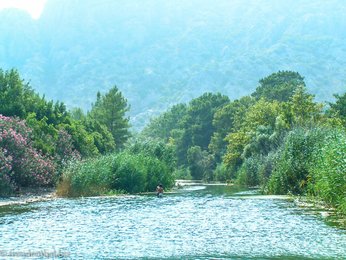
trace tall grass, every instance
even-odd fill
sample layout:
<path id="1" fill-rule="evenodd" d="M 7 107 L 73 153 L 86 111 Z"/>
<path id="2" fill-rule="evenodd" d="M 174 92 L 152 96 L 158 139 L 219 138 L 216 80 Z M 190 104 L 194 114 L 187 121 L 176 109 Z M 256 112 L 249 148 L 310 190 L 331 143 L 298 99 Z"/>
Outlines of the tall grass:
<path id="1" fill-rule="evenodd" d="M 322 199 L 326 202 L 340 210 L 344 214 L 346 214 L 346 134 L 344 130 L 337 130 L 335 129 L 330 131 L 324 140 L 324 145 L 320 149 L 316 150 L 314 163 L 311 168 L 311 178 L 308 187 L 310 193 Z"/>
<path id="2" fill-rule="evenodd" d="M 75 162 L 68 167 L 63 174 L 62 179 L 57 188 L 57 194 L 61 196 L 93 196 L 114 193 L 135 193 L 147 191 L 154 191 L 158 183 L 162 183 L 167 188 L 171 188 L 174 182 L 172 170 L 166 163 L 153 156 L 143 153 L 134 154 L 129 152 L 121 152 L 123 153 L 109 155 L 87 160 L 82 162 Z"/>
<path id="3" fill-rule="evenodd" d="M 288 134 L 283 144 L 276 152 L 276 159 L 273 163 L 273 171 L 266 185 L 266 192 L 277 194 L 285 194 L 289 193 L 296 194 L 304 194 L 314 196 L 324 201 L 337 209 L 344 214 L 346 214 L 346 133 L 344 129 L 320 128 L 312 129 L 295 129 Z"/>
<path id="4" fill-rule="evenodd" d="M 317 128 L 309 129 L 297 128 L 290 132 L 286 137 L 282 146 L 277 151 L 276 160 L 274 163 L 273 172 L 270 178 L 267 186 L 269 193 L 280 194 L 285 194 L 289 193 L 294 194 L 305 194 L 308 180 L 311 174 L 311 168 L 315 160 L 314 155 L 317 150 L 324 145 L 325 136 L 328 134 L 328 130 Z"/>

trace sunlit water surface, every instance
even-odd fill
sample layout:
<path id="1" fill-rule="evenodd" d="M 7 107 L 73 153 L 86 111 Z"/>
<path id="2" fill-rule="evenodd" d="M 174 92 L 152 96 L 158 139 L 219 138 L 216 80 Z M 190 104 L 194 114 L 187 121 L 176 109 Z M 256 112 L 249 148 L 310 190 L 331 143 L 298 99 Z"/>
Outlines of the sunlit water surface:
<path id="1" fill-rule="evenodd" d="M 17 253 L 17 259 L 26 259 L 29 252 L 31 257 L 44 258 L 43 252 L 56 253 L 66 258 L 77 259 L 129 259 L 133 258 L 208 259 L 278 259 L 283 257 L 287 259 L 325 259 L 346 258 L 346 231 L 326 224 L 318 215 L 309 214 L 303 209 L 296 207 L 293 202 L 275 197 L 265 198 L 256 195 L 251 192 L 244 192 L 235 187 L 219 186 L 194 186 L 183 189 L 175 194 L 167 194 L 162 198 L 157 198 L 153 195 L 71 199 L 62 199 L 19 206 L 4 207 L 0 208 L 0 259 L 8 255 Z"/>

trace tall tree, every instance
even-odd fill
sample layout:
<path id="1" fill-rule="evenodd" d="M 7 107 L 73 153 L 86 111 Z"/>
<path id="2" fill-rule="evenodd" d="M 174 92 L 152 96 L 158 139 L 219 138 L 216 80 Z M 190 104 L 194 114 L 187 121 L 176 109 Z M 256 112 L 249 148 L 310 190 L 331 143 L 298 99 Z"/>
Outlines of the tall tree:
<path id="1" fill-rule="evenodd" d="M 180 140 L 176 140 L 177 146 L 177 152 L 181 155 L 178 158 L 178 164 L 187 164 L 186 158 L 188 149 L 193 146 L 199 146 L 203 150 L 207 150 L 211 140 L 211 138 L 215 130 L 213 123 L 214 114 L 225 105 L 229 103 L 229 98 L 219 93 L 214 94 L 212 93 L 206 93 L 201 96 L 192 100 L 188 105 L 187 114 L 182 125 L 184 131 L 181 131 Z M 179 159 L 183 159 L 182 161 Z"/>
<path id="2" fill-rule="evenodd" d="M 226 151 L 227 143 L 225 138 L 230 132 L 234 132 L 240 129 L 246 112 L 250 106 L 254 103 L 255 99 L 249 96 L 246 96 L 238 100 L 235 100 L 216 111 L 213 121 L 213 125 L 215 129 L 209 145 L 209 150 L 214 154 L 216 161 L 220 162 L 222 157 Z"/>
<path id="3" fill-rule="evenodd" d="M 172 135 L 172 131 L 175 129 L 181 128 L 185 117 L 187 114 L 187 104 L 177 104 L 170 109 L 166 112 L 155 118 L 151 120 L 148 126 L 143 129 L 142 134 L 145 137 L 154 137 L 163 141 L 167 142 Z"/>
<path id="4" fill-rule="evenodd" d="M 329 103 L 330 107 L 330 111 L 328 112 L 336 113 L 338 117 L 339 117 L 346 122 L 346 92 L 342 95 L 335 94 L 334 96 L 336 99 L 334 103 Z"/>
<path id="5" fill-rule="evenodd" d="M 291 118 L 292 122 L 290 123 L 296 125 L 303 126 L 311 124 L 314 125 L 321 118 L 323 106 L 324 105 L 314 102 L 314 95 L 308 93 L 305 86 L 299 86 L 290 99 L 288 103 L 290 110 Z"/>
<path id="6" fill-rule="evenodd" d="M 32 92 L 28 85 L 24 84 L 17 71 L 13 69 L 8 71 L 4 71 L 0 69 L 0 114 L 8 116 L 17 116 L 21 118 L 25 118 L 26 113 L 25 104 L 25 97 L 27 96 L 27 92 Z"/>
<path id="7" fill-rule="evenodd" d="M 288 101 L 294 93 L 298 86 L 305 86 L 304 78 L 297 72 L 287 71 L 279 71 L 268 76 L 260 80 L 259 83 L 260 84 L 252 95 L 254 97 L 257 99 L 264 98 L 268 100 Z"/>
<path id="8" fill-rule="evenodd" d="M 104 95 L 98 92 L 97 95 L 97 99 L 90 112 L 89 116 L 95 120 L 106 126 L 111 133 L 114 139 L 115 143 L 117 149 L 121 149 L 124 145 L 130 135 L 129 130 L 130 125 L 129 123 L 129 119 L 126 115 L 130 108 L 126 100 L 116 86 L 114 86 Z"/>

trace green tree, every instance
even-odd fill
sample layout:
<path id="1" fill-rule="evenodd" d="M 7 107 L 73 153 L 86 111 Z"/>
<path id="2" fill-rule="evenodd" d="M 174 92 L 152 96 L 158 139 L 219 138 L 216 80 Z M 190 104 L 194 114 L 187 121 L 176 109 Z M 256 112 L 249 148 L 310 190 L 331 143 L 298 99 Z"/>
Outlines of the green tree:
<path id="1" fill-rule="evenodd" d="M 159 116 L 151 120 L 149 124 L 143 129 L 142 134 L 145 137 L 151 137 L 158 138 L 167 142 L 172 135 L 172 130 L 182 128 L 182 123 L 187 114 L 187 104 L 177 104 L 170 109 L 166 112 Z"/>
<path id="2" fill-rule="evenodd" d="M 109 130 L 105 125 L 94 119 L 89 117 L 90 118 L 87 118 L 82 121 L 85 126 L 86 131 L 92 135 L 94 140 L 94 143 L 100 153 L 103 154 L 109 153 L 115 151 L 116 145 L 113 136 Z"/>
<path id="3" fill-rule="evenodd" d="M 197 98 L 192 100 L 188 105 L 187 114 L 182 123 L 182 131 L 176 131 L 175 134 L 179 133 L 180 135 L 175 136 L 179 136 L 180 140 L 175 140 L 177 151 L 179 155 L 178 160 L 179 165 L 187 164 L 186 158 L 188 149 L 193 146 L 199 146 L 203 150 L 207 151 L 210 143 L 211 138 L 215 130 L 213 123 L 214 113 L 225 105 L 229 103 L 229 98 L 219 93 L 214 94 L 212 93 L 206 93 L 201 96 Z"/>
<path id="4" fill-rule="evenodd" d="M 334 103 L 329 103 L 330 107 L 329 114 L 336 114 L 336 116 L 342 119 L 344 123 L 345 127 L 346 125 L 346 92 L 342 95 L 335 94 L 334 96 L 335 98 L 336 99 Z"/>
<path id="5" fill-rule="evenodd" d="M 276 101 L 267 101 L 264 99 L 260 99 L 260 100 L 250 107 L 246 113 L 244 118 L 242 127 L 248 132 L 256 130 L 258 126 L 262 125 L 263 126 L 268 126 L 272 127 L 273 130 L 274 128 L 277 116 L 279 116 L 281 112 L 280 102 Z"/>
<path id="6" fill-rule="evenodd" d="M 290 99 L 288 103 L 290 111 L 290 124 L 293 125 L 303 126 L 314 125 L 321 119 L 323 106 L 322 104 L 316 103 L 313 101 L 314 95 L 309 94 L 304 86 L 299 86 L 294 93 L 294 94 Z"/>
<path id="7" fill-rule="evenodd" d="M 305 86 L 304 78 L 297 72 L 287 71 L 279 71 L 268 76 L 260 80 L 259 83 L 260 84 L 252 95 L 254 97 L 257 99 L 264 98 L 268 100 L 288 101 L 295 91 L 298 86 Z"/>
<path id="8" fill-rule="evenodd" d="M 203 179 L 208 181 L 212 180 L 212 170 L 214 167 L 214 163 L 213 156 L 209 154 L 208 153 L 207 151 L 203 151 L 200 146 L 193 146 L 188 149 L 187 154 L 187 159 L 189 166 L 190 173 L 194 180 L 195 179 Z"/>
<path id="9" fill-rule="evenodd" d="M 18 72 L 13 69 L 5 72 L 0 69 L 0 114 L 7 116 L 17 116 L 21 118 L 21 119 L 25 118 L 26 113 L 25 104 L 25 98 L 29 96 L 32 92 L 28 84 L 24 84 L 23 80 L 20 77 Z"/>
<path id="10" fill-rule="evenodd" d="M 227 104 L 216 111 L 213 120 L 213 125 L 215 130 L 211 139 L 209 146 L 209 150 L 215 155 L 215 159 L 220 162 L 223 155 L 225 154 L 227 145 L 225 138 L 230 132 L 234 132 L 240 129 L 244 118 L 247 111 L 250 106 L 254 104 L 254 99 L 248 96 L 239 99 Z"/>
<path id="11" fill-rule="evenodd" d="M 95 120 L 106 126 L 111 133 L 114 139 L 117 150 L 123 148 L 125 143 L 130 136 L 129 129 L 130 125 L 128 116 L 127 118 L 125 113 L 129 111 L 129 107 L 126 100 L 116 86 L 114 86 L 104 95 L 97 93 L 97 99 L 90 112 L 89 116 Z"/>
<path id="12" fill-rule="evenodd" d="M 86 129 L 85 125 L 81 122 L 77 121 L 73 121 L 71 124 L 62 126 L 64 127 L 62 128 L 67 131 L 72 137 L 74 147 L 79 151 L 83 158 L 84 157 L 90 157 L 94 156 L 99 155 L 99 151 L 96 145 L 95 144 L 94 136 L 86 130 Z"/>
<path id="13" fill-rule="evenodd" d="M 241 156 L 243 153 L 245 147 L 248 143 L 250 139 L 249 135 L 245 132 L 243 131 L 239 131 L 237 132 L 231 133 L 227 135 L 225 140 L 228 142 L 226 154 L 223 157 L 223 163 L 230 169 L 234 172 L 240 167 L 243 161 L 243 160 Z"/>

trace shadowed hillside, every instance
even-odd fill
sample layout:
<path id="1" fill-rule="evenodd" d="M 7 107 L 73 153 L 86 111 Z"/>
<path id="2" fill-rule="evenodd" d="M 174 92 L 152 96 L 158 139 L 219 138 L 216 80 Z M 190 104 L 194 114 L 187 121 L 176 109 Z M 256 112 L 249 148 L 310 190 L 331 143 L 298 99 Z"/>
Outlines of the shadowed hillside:
<path id="1" fill-rule="evenodd" d="M 309 90 L 316 95 L 319 100 L 330 100 L 333 93 L 339 93 L 346 88 L 346 73 L 346 5 L 345 1 L 266 1 L 193 0 L 189 1 L 125 0 L 120 1 L 104 0 L 100 1 L 84 0 L 48 0 L 40 20 L 33 20 L 24 12 L 13 10 L 0 11 L 0 67 L 4 68 L 17 67 L 25 79 L 30 79 L 32 87 L 49 97 L 63 101 L 70 107 L 79 106 L 88 110 L 98 90 L 104 92 L 116 84 L 131 104 L 132 124 L 139 129 L 147 122 L 149 117 L 157 114 L 174 104 L 187 101 L 207 91 L 219 91 L 235 98 L 249 94 L 255 90 L 259 79 L 279 70 L 288 70 L 297 71 L 304 76 Z"/>

